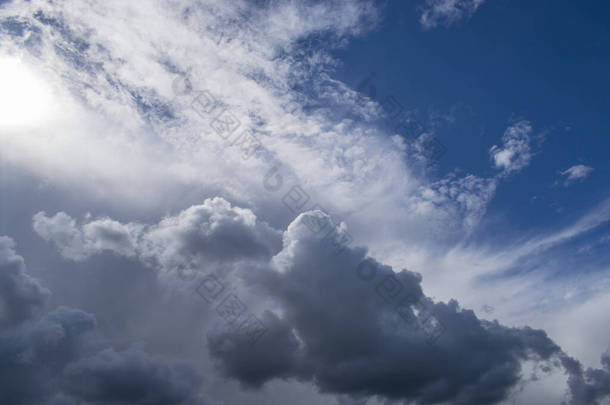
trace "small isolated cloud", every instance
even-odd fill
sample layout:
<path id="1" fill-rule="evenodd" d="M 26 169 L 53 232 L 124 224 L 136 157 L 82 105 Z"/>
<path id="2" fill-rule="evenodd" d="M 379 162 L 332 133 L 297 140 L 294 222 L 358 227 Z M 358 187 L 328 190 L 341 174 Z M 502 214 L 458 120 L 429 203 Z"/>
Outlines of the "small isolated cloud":
<path id="1" fill-rule="evenodd" d="M 495 167 L 502 170 L 503 175 L 518 171 L 528 166 L 533 155 L 531 148 L 531 137 L 532 127 L 529 121 L 522 120 L 507 128 L 502 138 L 502 146 L 494 145 L 490 150 L 491 158 Z"/>
<path id="2" fill-rule="evenodd" d="M 585 180 L 594 170 L 593 168 L 588 166 L 582 165 L 575 165 L 560 173 L 564 180 L 564 186 L 569 186 L 576 182 L 580 182 Z"/>
<path id="3" fill-rule="evenodd" d="M 425 4 L 421 7 L 421 13 L 420 22 L 424 28 L 433 28 L 439 25 L 448 26 L 464 18 L 468 18 L 474 14 L 478 8 L 483 4 L 485 0 L 426 0 Z"/>

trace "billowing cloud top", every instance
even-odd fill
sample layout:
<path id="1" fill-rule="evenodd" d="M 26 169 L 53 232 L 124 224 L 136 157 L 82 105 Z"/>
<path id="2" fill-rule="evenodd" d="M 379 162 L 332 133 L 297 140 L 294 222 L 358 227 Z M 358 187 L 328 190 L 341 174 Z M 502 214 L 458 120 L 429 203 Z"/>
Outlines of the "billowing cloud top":
<path id="1" fill-rule="evenodd" d="M 178 270 L 173 276 L 200 282 L 198 290 L 209 300 L 210 278 L 206 274 L 217 261 L 238 270 L 221 276 L 224 283 L 235 286 L 248 284 L 257 291 L 267 304 L 264 314 L 265 334 L 254 348 L 240 329 L 208 329 L 209 352 L 224 374 L 248 386 L 257 387 L 273 379 L 311 380 L 321 391 L 352 396 L 410 400 L 421 403 L 492 404 L 506 399 L 521 377 L 523 363 L 534 362 L 547 372 L 556 367 L 566 368 L 573 388 L 573 403 L 592 403 L 577 399 L 581 394 L 593 398 L 603 395 L 607 370 L 588 370 L 586 382 L 580 363 L 565 354 L 543 331 L 529 328 L 511 328 L 477 318 L 471 310 L 461 309 L 457 301 L 435 302 L 423 293 L 420 275 L 407 270 L 397 271 L 368 257 L 365 248 L 339 247 L 346 224 L 337 225 L 322 211 L 310 211 L 298 216 L 284 232 L 282 246 L 274 251 L 268 247 L 277 245 L 277 234 L 256 219 L 251 211 L 235 207 L 216 197 L 153 226 L 122 224 L 109 219 L 92 221 L 76 228 L 74 220 L 61 212 L 50 218 L 39 212 L 34 218 L 34 226 L 40 234 L 57 245 L 67 258 L 79 261 L 86 253 L 74 254 L 74 247 L 66 244 L 65 234 L 77 234 L 77 249 L 89 248 L 88 255 L 108 250 L 129 257 L 138 252 L 140 260 L 153 268 L 164 271 L 185 262 L 193 266 L 187 278 Z M 141 233 L 131 238 L 141 242 L 132 249 L 115 248 L 105 239 L 114 234 L 99 224 L 105 224 L 110 229 L 139 229 Z M 100 227 L 101 231 L 81 242 L 87 229 Z M 244 268 L 234 267 L 235 261 L 245 259 L 255 262 Z M 240 249 L 223 252 L 229 241 Z M 130 240 L 126 230 L 122 239 Z M 194 257 L 203 259 L 193 265 Z"/>

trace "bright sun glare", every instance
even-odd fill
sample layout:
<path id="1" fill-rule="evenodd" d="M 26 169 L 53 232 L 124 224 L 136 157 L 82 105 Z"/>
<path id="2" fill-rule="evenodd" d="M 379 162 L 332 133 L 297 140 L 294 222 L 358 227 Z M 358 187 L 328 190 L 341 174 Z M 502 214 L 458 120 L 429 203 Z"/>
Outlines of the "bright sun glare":
<path id="1" fill-rule="evenodd" d="M 35 72 L 19 59 L 12 57 L 0 56 L 0 128 L 18 128 L 39 126 L 47 120 L 51 114 L 52 100 L 50 88 L 45 83 Z"/>

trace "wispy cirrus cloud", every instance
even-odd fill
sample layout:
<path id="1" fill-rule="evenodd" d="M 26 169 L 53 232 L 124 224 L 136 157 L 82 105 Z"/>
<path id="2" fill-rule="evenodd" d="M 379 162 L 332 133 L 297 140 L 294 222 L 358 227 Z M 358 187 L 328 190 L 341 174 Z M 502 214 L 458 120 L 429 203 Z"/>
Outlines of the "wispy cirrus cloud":
<path id="1" fill-rule="evenodd" d="M 428 29 L 436 27 L 440 25 L 448 26 L 462 19 L 470 18 L 486 0 L 426 0 L 424 4 L 420 7 L 421 16 L 420 17 L 420 22 L 424 28 Z"/>
<path id="2" fill-rule="evenodd" d="M 594 170 L 594 168 L 585 165 L 579 164 L 580 165 L 575 165 L 565 170 L 560 172 L 560 174 L 562 177 L 564 186 L 569 186 L 575 183 L 584 181 Z"/>

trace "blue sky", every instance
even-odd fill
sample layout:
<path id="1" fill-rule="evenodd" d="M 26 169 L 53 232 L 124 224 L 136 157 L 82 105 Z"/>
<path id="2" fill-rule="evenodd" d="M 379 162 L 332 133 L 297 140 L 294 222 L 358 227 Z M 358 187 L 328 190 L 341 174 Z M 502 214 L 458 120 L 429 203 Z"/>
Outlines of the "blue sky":
<path id="1" fill-rule="evenodd" d="M 490 172 L 488 150 L 496 141 L 510 120 L 523 118 L 532 121 L 536 132 L 545 138 L 526 174 L 515 176 L 505 183 L 490 207 L 490 213 L 497 211 L 508 217 L 508 224 L 523 230 L 560 223 L 570 216 L 589 208 L 608 193 L 607 177 L 610 124 L 606 114 L 610 109 L 610 67 L 608 14 L 609 6 L 603 2 L 542 1 L 497 1 L 484 3 L 471 18 L 445 27 L 426 29 L 415 23 L 419 16 L 410 3 L 388 2 L 384 10 L 384 20 L 374 32 L 351 42 L 347 47 L 336 52 L 342 64 L 337 73 L 339 79 L 356 86 L 372 72 L 376 73 L 375 82 L 380 98 L 393 94 L 407 109 L 417 110 L 421 119 L 427 119 L 430 113 L 453 114 L 455 122 L 442 127 L 437 136 L 450 148 L 438 167 L 440 175 L 456 168 L 482 175 Z M 557 173 L 577 164 L 591 165 L 595 170 L 586 181 L 568 188 L 554 186 L 559 177 Z"/>
<path id="2" fill-rule="evenodd" d="M 610 47 L 609 5 L 602 2 L 495 0 L 310 0 L 147 0 L 140 2 L 82 0 L 14 2 L 0 2 L 0 369 L 13 370 L 14 379 L 0 378 L 0 402 L 26 404 L 128 403 L 209 404 L 379 405 L 397 403 L 479 405 L 495 404 L 594 405 L 610 403 L 610 235 L 609 141 Z M 387 116 L 389 96 L 402 107 L 399 116 Z M 402 121 L 423 129 L 407 136 L 396 126 Z M 431 154 L 430 144 L 447 148 L 438 161 Z"/>

